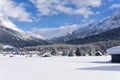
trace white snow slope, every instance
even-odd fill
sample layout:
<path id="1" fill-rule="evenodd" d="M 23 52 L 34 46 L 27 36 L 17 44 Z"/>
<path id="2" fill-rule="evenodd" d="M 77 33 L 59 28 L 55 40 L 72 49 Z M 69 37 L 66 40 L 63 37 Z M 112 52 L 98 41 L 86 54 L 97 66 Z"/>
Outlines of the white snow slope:
<path id="1" fill-rule="evenodd" d="M 24 39 L 29 39 L 36 38 L 45 40 L 45 38 L 40 35 L 32 33 L 33 32 L 26 32 L 20 29 L 7 18 L 7 17 L 0 13 L 0 25 L 13 30 L 18 32 L 22 35 L 20 37 Z M 18 34 L 17 36 L 19 36 Z"/>
<path id="2" fill-rule="evenodd" d="M 113 29 L 118 28 L 120 27 L 120 10 L 115 11 L 111 16 L 110 16 L 98 22 L 91 23 L 83 26 L 79 28 L 74 31 L 73 31 L 71 35 L 67 35 L 61 38 L 64 39 L 64 41 L 67 41 L 75 39 L 85 38 L 89 36 L 100 34 L 100 33 L 108 31 Z"/>
<path id="3" fill-rule="evenodd" d="M 83 26 L 81 30 L 81 28 L 77 30 L 74 31 L 74 34 L 84 33 L 86 33 L 86 35 L 85 38 L 88 34 L 89 35 L 90 32 L 94 32 L 91 34 L 98 34 L 102 32 L 103 32 L 117 28 L 119 28 L 120 26 L 120 10 L 115 11 L 111 16 L 109 16 L 102 20 L 97 23 L 88 24 L 88 25 L 84 27 Z M 84 34 L 84 35 L 85 35 L 85 34 Z"/>
<path id="4" fill-rule="evenodd" d="M 0 80 L 120 80 L 120 64 L 110 63 L 110 56 L 94 57 L 52 57 L 46 58 L 34 57 L 30 58 L 22 57 L 4 57 L 0 56 Z"/>

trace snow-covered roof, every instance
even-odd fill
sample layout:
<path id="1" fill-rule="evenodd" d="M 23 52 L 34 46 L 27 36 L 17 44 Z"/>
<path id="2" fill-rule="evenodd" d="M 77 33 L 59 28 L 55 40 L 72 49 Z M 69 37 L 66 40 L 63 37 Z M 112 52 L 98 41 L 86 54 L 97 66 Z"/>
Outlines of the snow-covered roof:
<path id="1" fill-rule="evenodd" d="M 111 55 L 114 54 L 120 54 L 120 46 L 115 46 L 117 47 L 114 47 L 107 49 L 107 53 Z"/>
<path id="2" fill-rule="evenodd" d="M 10 45 L 5 45 L 4 44 L 3 49 L 13 49 L 14 47 Z"/>

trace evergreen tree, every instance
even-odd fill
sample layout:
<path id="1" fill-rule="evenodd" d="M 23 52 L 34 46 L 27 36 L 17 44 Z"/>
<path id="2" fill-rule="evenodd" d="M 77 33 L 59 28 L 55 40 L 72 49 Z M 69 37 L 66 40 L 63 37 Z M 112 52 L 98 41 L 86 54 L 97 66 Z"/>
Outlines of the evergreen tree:
<path id="1" fill-rule="evenodd" d="M 53 56 L 57 55 L 57 53 L 55 49 L 53 48 L 51 52 L 51 55 L 55 55 Z"/>
<path id="2" fill-rule="evenodd" d="M 81 56 L 80 49 L 78 47 L 75 53 L 76 53 L 76 56 Z"/>
<path id="3" fill-rule="evenodd" d="M 73 50 L 71 50 L 68 55 L 69 56 L 74 56 L 74 54 Z"/>

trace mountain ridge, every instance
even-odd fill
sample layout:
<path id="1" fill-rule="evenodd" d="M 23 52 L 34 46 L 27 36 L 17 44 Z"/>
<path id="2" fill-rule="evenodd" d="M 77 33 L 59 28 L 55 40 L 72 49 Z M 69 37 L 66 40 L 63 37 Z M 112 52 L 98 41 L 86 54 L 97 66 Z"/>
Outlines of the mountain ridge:
<path id="1" fill-rule="evenodd" d="M 119 28 L 120 26 L 119 27 L 120 23 L 120 10 L 118 10 L 114 12 L 111 16 L 107 17 L 103 20 L 96 23 L 95 22 L 93 23 L 88 24 L 88 25 L 81 28 L 79 28 L 76 30 L 72 32 L 72 34 L 64 36 L 59 37 L 57 38 L 53 38 L 52 40 L 53 42 L 62 43 L 60 42 L 64 43 L 68 41 L 71 41 L 77 39 L 83 39 L 87 37 L 94 36 L 92 35 L 97 35 L 111 30 L 117 28 Z"/>
<path id="2" fill-rule="evenodd" d="M 114 43 L 114 40 L 120 41 L 120 27 L 118 28 L 116 28 L 102 33 L 95 35 L 90 36 L 82 39 L 77 39 L 66 41 L 66 43 L 71 44 L 85 44 L 97 42 L 104 41 L 113 41 Z"/>
<path id="3" fill-rule="evenodd" d="M 6 45 L 11 45 L 17 47 L 31 46 L 40 45 L 46 45 L 51 43 L 49 42 L 44 38 L 41 36 L 30 32 L 26 32 L 20 29 L 9 20 L 9 19 L 2 15 L 0 15 L 0 43 L 2 43 Z"/>

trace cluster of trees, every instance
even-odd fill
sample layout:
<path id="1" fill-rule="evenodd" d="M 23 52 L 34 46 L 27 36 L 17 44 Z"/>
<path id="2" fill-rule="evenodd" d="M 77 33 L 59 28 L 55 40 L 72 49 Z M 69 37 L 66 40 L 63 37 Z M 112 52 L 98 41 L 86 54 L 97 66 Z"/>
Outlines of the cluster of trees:
<path id="1" fill-rule="evenodd" d="M 65 56 L 83 56 L 88 55 L 92 56 L 96 54 L 98 51 L 102 53 L 103 54 L 105 54 L 105 51 L 101 50 L 101 48 L 96 45 L 92 44 L 82 45 L 70 45 L 60 44 L 56 44 L 58 45 L 54 45 L 42 46 L 30 47 L 26 47 L 25 46 L 24 51 L 38 51 L 44 53 L 50 52 L 49 53 L 54 56 L 60 55 Z"/>
<path id="2" fill-rule="evenodd" d="M 15 48 L 15 51 L 19 51 L 28 53 L 31 52 L 35 52 L 35 50 L 38 54 L 40 51 L 40 55 L 43 54 L 49 53 L 50 55 L 55 56 L 61 55 L 64 56 L 85 56 L 87 55 L 92 56 L 102 54 L 102 55 L 106 55 L 106 50 L 111 47 L 116 46 L 120 46 L 120 41 L 118 40 L 110 40 L 108 41 L 104 41 L 96 42 L 88 44 L 80 45 L 76 45 L 60 44 L 49 45 L 37 46 L 29 47 L 19 48 Z"/>
<path id="3" fill-rule="evenodd" d="M 51 52 L 51 55 L 55 55 L 70 56 L 75 56 L 73 55 L 79 56 L 83 56 L 88 55 L 92 56 L 99 52 L 100 53 L 101 51 L 102 55 L 106 55 L 106 50 L 111 47 L 118 46 L 120 46 L 120 41 L 118 40 L 108 40 L 110 41 L 106 41 L 94 42 L 89 44 L 79 45 L 75 45 L 61 44 L 48 45 L 42 46 L 37 46 L 29 47 L 25 47 L 24 50 L 29 51 L 30 50 L 44 52 Z"/>

